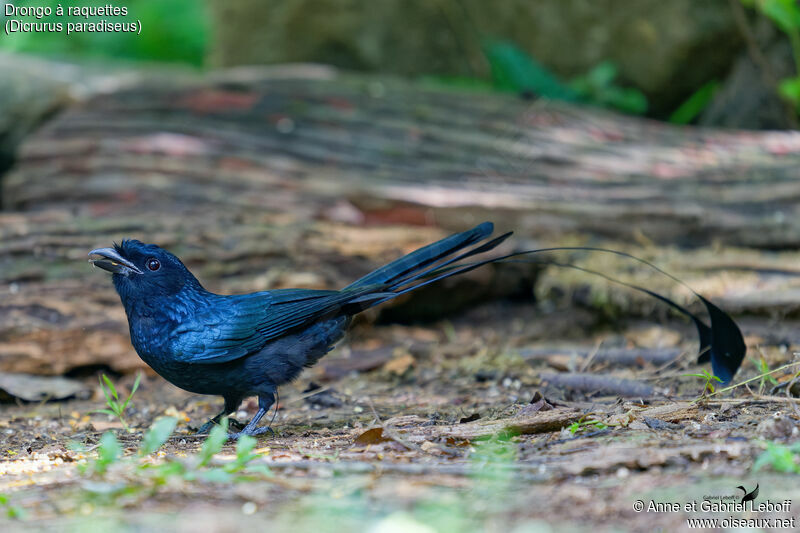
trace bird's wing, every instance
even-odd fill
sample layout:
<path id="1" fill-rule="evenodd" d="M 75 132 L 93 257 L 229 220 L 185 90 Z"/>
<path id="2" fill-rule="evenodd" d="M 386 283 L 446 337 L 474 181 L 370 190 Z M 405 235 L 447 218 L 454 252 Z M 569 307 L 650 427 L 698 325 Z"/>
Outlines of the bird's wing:
<path id="1" fill-rule="evenodd" d="M 366 299 L 383 297 L 378 287 L 361 287 L 340 291 L 330 291 L 299 289 L 288 289 L 234 296 L 220 297 L 214 300 L 205 309 L 186 320 L 171 333 L 172 360 L 202 364 L 222 363 L 237 359 L 260 350 L 267 343 L 299 328 L 310 326 L 322 317 L 342 312 L 347 304 L 361 305 Z"/>

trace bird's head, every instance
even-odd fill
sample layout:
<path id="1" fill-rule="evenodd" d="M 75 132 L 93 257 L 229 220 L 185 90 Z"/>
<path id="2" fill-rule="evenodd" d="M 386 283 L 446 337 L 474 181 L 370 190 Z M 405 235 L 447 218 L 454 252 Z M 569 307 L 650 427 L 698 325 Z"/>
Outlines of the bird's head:
<path id="1" fill-rule="evenodd" d="M 95 266 L 112 273 L 113 284 L 125 304 L 130 299 L 151 300 L 155 297 L 175 295 L 186 289 L 201 288 L 198 281 L 176 256 L 154 244 L 146 244 L 137 240 L 127 239 L 111 247 L 92 250 L 88 255 L 99 257 L 90 260 Z"/>

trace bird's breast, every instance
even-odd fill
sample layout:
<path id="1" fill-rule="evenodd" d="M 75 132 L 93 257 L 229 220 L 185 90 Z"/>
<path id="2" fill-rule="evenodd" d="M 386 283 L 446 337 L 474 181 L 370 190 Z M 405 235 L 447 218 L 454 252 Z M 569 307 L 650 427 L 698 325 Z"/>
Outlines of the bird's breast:
<path id="1" fill-rule="evenodd" d="M 153 317 L 140 317 L 135 320 L 129 320 L 131 338 L 132 344 L 139 355 L 143 360 L 157 371 L 156 365 L 159 360 L 170 358 L 168 341 L 171 331 L 176 325 L 170 321 Z"/>

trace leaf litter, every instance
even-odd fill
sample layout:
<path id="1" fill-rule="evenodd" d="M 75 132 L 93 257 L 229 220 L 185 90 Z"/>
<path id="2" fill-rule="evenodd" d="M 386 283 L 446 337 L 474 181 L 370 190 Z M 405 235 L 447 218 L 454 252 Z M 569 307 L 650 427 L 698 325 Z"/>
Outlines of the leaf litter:
<path id="1" fill-rule="evenodd" d="M 683 334 L 676 345 L 650 350 L 639 345 L 640 324 L 622 321 L 611 330 L 598 323 L 570 321 L 574 311 L 496 301 L 430 326 L 359 326 L 350 334 L 349 349 L 338 350 L 282 392 L 273 437 L 237 444 L 192 433 L 219 409 L 214 399 L 183 393 L 151 374 L 145 375 L 125 415 L 130 433 L 99 409 L 104 399 L 95 377 L 84 378 L 83 385 L 93 391 L 92 398 L 5 405 L 0 425 L 0 492 L 12 506 L 4 519 L 19 525 L 64 525 L 75 529 L 108 522 L 120 529 L 172 530 L 177 524 L 202 523 L 205 530 L 222 530 L 232 523 L 242 528 L 268 516 L 276 528 L 313 527 L 323 530 L 363 529 L 364 524 L 432 524 L 435 530 L 503 529 L 509 524 L 547 523 L 555 530 L 661 527 L 679 527 L 682 515 L 649 516 L 631 512 L 631 502 L 655 487 L 671 487 L 680 494 L 699 484 L 725 490 L 757 475 L 765 492 L 780 486 L 790 444 L 798 440 L 798 419 L 791 395 L 773 396 L 771 383 L 758 379 L 724 393 L 709 395 L 696 377 L 696 347 L 685 324 L 673 322 L 649 327 Z M 759 346 L 768 368 L 777 368 L 786 356 L 779 346 Z M 739 379 L 757 377 L 763 368 L 745 359 Z M 754 473 L 753 464 L 770 445 L 776 458 Z M 134 376 L 126 375 L 117 382 L 124 398 L 134 385 Z M 612 385 L 630 382 L 647 387 L 626 395 Z M 777 382 L 788 383 L 797 366 L 773 374 Z M 250 401 L 236 416 L 245 420 L 257 406 Z M 533 337 L 526 323 L 538 325 Z M 370 364 L 357 364 L 364 353 Z"/>

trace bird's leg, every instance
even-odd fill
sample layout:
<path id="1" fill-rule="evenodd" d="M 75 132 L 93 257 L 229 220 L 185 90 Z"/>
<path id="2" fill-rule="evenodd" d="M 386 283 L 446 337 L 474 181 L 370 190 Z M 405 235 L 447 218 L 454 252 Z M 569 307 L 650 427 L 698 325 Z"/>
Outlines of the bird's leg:
<path id="1" fill-rule="evenodd" d="M 196 434 L 205 434 L 209 433 L 212 427 L 220 422 L 223 417 L 227 416 L 236 411 L 241 404 L 242 399 L 237 397 L 224 397 L 224 407 L 223 411 L 216 415 L 197 430 Z"/>
<path id="2" fill-rule="evenodd" d="M 269 426 L 261 427 L 256 427 L 261 419 L 269 410 L 275 400 L 274 393 L 270 393 L 266 394 L 259 394 L 259 409 L 241 432 L 229 434 L 229 438 L 233 439 L 237 439 L 243 435 L 256 436 L 268 432 L 274 435 L 273 431 Z"/>

